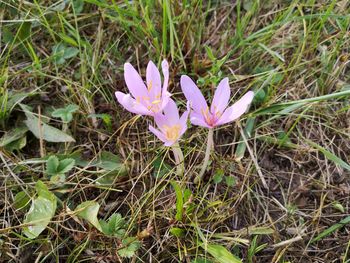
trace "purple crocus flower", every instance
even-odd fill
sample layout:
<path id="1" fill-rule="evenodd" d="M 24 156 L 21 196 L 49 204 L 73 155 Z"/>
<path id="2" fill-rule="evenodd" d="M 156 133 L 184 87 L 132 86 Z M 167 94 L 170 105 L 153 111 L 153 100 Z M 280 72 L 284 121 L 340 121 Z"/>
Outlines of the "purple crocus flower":
<path id="1" fill-rule="evenodd" d="M 183 75 L 180 79 L 182 90 L 186 98 L 190 103 L 192 109 L 190 119 L 192 124 L 208 128 L 213 128 L 233 121 L 239 118 L 246 111 L 254 96 L 252 91 L 247 92 L 244 96 L 230 107 L 228 105 L 230 98 L 230 90 L 228 78 L 224 78 L 219 84 L 215 92 L 211 106 L 209 108 L 205 99 L 201 92 L 192 79 L 185 75 Z"/>
<path id="2" fill-rule="evenodd" d="M 122 104 L 125 109 L 136 114 L 154 116 L 162 111 L 168 102 L 171 94 L 167 91 L 169 76 L 168 64 L 166 60 L 162 60 L 162 69 L 164 78 L 162 87 L 160 72 L 152 61 L 149 61 L 146 72 L 146 86 L 139 74 L 130 63 L 124 63 L 124 76 L 126 84 L 131 94 L 127 94 L 117 91 L 115 95 L 119 103 Z"/>
<path id="3" fill-rule="evenodd" d="M 158 114 L 153 117 L 159 129 L 154 128 L 153 126 L 149 125 L 149 130 L 153 133 L 163 142 L 165 146 L 171 146 L 177 142 L 179 138 L 183 135 L 187 128 L 187 122 L 186 124 L 188 118 L 189 112 L 188 110 L 184 112 L 180 118 L 178 109 L 176 103 L 170 98 L 167 104 L 164 109 L 164 114 Z"/>

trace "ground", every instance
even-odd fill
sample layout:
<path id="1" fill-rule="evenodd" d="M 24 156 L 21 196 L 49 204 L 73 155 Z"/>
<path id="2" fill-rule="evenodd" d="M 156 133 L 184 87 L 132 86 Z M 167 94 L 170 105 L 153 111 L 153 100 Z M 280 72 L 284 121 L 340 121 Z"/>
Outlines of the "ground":
<path id="1" fill-rule="evenodd" d="M 349 102 L 350 90 L 350 5 L 348 1 L 252 0 L 232 1 L 172 0 L 92 0 L 30 1 L 0 0 L 0 172 L 0 262 L 288 262 L 350 262 L 350 106 Z M 130 62 L 144 77 L 148 61 L 152 60 L 159 68 L 164 58 L 169 62 L 170 79 L 169 90 L 182 112 L 186 109 L 186 101 L 180 87 L 180 76 L 185 74 L 194 79 L 209 102 L 221 78 L 229 77 L 232 97 L 230 104 L 252 89 L 255 93 L 254 100 L 246 114 L 236 121 L 216 128 L 214 132 L 214 147 L 203 180 L 198 184 L 193 183 L 204 158 L 208 129 L 191 125 L 179 142 L 185 157 L 185 175 L 178 174 L 171 148 L 165 147 L 148 129 L 148 124 L 155 124 L 152 118 L 129 113 L 115 100 L 114 91 L 128 92 L 124 79 L 123 63 Z"/>

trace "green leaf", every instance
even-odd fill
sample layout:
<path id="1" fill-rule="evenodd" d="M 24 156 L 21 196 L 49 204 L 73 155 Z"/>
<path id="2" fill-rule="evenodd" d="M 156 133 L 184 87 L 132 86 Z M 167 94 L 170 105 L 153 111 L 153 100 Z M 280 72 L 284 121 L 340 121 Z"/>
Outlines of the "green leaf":
<path id="1" fill-rule="evenodd" d="M 29 111 L 27 107 L 23 105 L 21 105 L 22 108 L 25 112 L 25 114 L 27 118 L 24 122 L 30 131 L 39 139 L 41 138 L 49 142 L 75 142 L 75 140 L 69 135 L 56 128 L 53 127 L 45 123 L 39 121 L 39 120 L 33 113 Z"/>
<path id="2" fill-rule="evenodd" d="M 345 209 L 343 205 L 338 202 L 335 202 L 332 204 L 333 208 L 334 208 L 343 213 L 345 213 Z"/>
<path id="3" fill-rule="evenodd" d="M 345 226 L 345 225 L 350 223 L 350 216 L 347 216 L 347 217 L 343 219 L 338 223 L 335 224 L 323 231 L 316 237 L 311 240 L 310 244 L 311 244 L 319 240 L 320 240 L 329 235 L 335 231 Z"/>
<path id="4" fill-rule="evenodd" d="M 182 190 L 177 182 L 173 181 L 170 182 L 175 191 L 176 197 L 176 214 L 175 219 L 179 221 L 182 221 L 183 217 L 183 207 L 184 203 Z"/>
<path id="5" fill-rule="evenodd" d="M 304 138 L 307 143 L 314 148 L 318 150 L 329 160 L 333 162 L 337 165 L 338 165 L 347 170 L 350 171 L 350 165 L 341 159 L 331 152 L 319 145 L 305 138 Z"/>
<path id="6" fill-rule="evenodd" d="M 74 47 L 67 47 L 65 43 L 62 42 L 58 44 L 54 46 L 53 45 L 53 49 L 52 54 L 54 58 L 54 62 L 59 65 L 65 63 L 66 59 L 72 58 L 76 56 L 79 52 L 79 49 L 78 49 Z"/>
<path id="7" fill-rule="evenodd" d="M 202 244 L 202 247 L 212 256 L 219 262 L 222 263 L 241 263 L 242 261 L 227 250 L 224 246 L 220 245 L 212 244 Z"/>
<path id="8" fill-rule="evenodd" d="M 86 201 L 77 206 L 75 210 L 78 216 L 88 221 L 89 222 L 101 232 L 103 232 L 101 226 L 97 217 L 100 206 L 97 202 L 93 201 Z"/>
<path id="9" fill-rule="evenodd" d="M 41 181 L 37 181 L 36 188 L 38 197 L 33 200 L 31 207 L 26 215 L 24 222 L 25 225 L 29 225 L 24 227 L 24 233 L 28 238 L 33 239 L 40 235 L 40 234 L 47 226 L 54 215 L 56 210 L 57 205 L 57 201 L 55 195 L 49 191 L 45 185 Z"/>
<path id="10" fill-rule="evenodd" d="M 171 170 L 171 166 L 164 162 L 163 158 L 158 157 L 158 158 L 155 159 L 153 163 L 153 171 L 152 175 L 156 178 L 160 178 L 164 176 L 170 172 Z"/>
<path id="11" fill-rule="evenodd" d="M 227 186 L 230 187 L 234 186 L 236 183 L 236 179 L 232 176 L 225 176 L 225 181 Z"/>
<path id="12" fill-rule="evenodd" d="M 67 47 L 69 48 L 65 48 L 64 53 L 64 59 L 67 59 L 75 57 L 79 52 L 79 49 L 78 49 L 74 47 Z"/>
<path id="13" fill-rule="evenodd" d="M 0 147 L 5 147 L 14 142 L 20 139 L 25 135 L 28 130 L 28 128 L 24 126 L 20 126 L 10 130 L 11 131 L 6 132 L 2 138 L 1 136 L 0 143 Z"/>
<path id="14" fill-rule="evenodd" d="M 129 237 L 123 240 L 122 241 L 122 245 L 125 246 L 124 248 L 120 249 L 117 251 L 119 255 L 119 256 L 123 257 L 130 258 L 134 256 L 136 251 L 141 247 L 141 243 L 134 237 Z"/>
<path id="15" fill-rule="evenodd" d="M 88 117 L 93 118 L 98 118 L 102 119 L 103 123 L 106 125 L 108 130 L 111 131 L 112 131 L 112 119 L 111 115 L 110 115 L 106 113 L 102 113 L 100 114 L 89 114 Z"/>
<path id="16" fill-rule="evenodd" d="M 57 174 L 57 169 L 59 165 L 59 159 L 55 156 L 50 156 L 46 163 L 46 173 L 49 175 L 53 175 Z"/>
<path id="17" fill-rule="evenodd" d="M 73 168 L 75 164 L 75 160 L 70 158 L 66 158 L 68 159 L 64 159 L 60 161 L 59 160 L 59 164 L 57 168 L 57 173 L 62 174 L 64 174 L 68 172 Z"/>
<path id="18" fill-rule="evenodd" d="M 64 108 L 60 108 L 53 111 L 51 115 L 52 117 L 61 118 L 61 119 L 64 123 L 68 123 L 72 121 L 73 117 L 73 113 L 79 109 L 79 107 L 78 106 L 74 104 L 70 104 Z"/>
<path id="19" fill-rule="evenodd" d="M 174 227 L 170 228 L 169 232 L 176 237 L 180 238 L 181 237 L 185 236 L 186 232 L 185 230 L 177 227 Z"/>
<path id="20" fill-rule="evenodd" d="M 32 94 L 30 93 L 9 93 L 9 97 L 10 97 L 7 103 L 6 107 L 6 111 L 7 111 L 11 112 L 15 106 L 19 104 L 26 98 Z"/>
<path id="21" fill-rule="evenodd" d="M 207 45 L 203 47 L 205 48 L 205 49 L 209 59 L 213 62 L 216 60 L 215 56 L 213 54 L 212 49 L 208 46 Z"/>
<path id="22" fill-rule="evenodd" d="M 15 150 L 19 151 L 20 150 L 26 146 L 27 139 L 26 136 L 24 136 L 19 139 L 10 143 L 4 147 L 6 150 L 11 152 Z"/>
<path id="23" fill-rule="evenodd" d="M 217 171 L 216 169 L 214 176 L 213 175 L 213 180 L 214 184 L 219 184 L 223 179 L 224 171 L 222 169 L 218 169 Z"/>
<path id="24" fill-rule="evenodd" d="M 14 207 L 19 210 L 24 208 L 28 205 L 30 201 L 30 197 L 23 191 L 19 191 L 15 196 L 14 203 Z"/>
<path id="25" fill-rule="evenodd" d="M 94 166 L 96 166 L 105 170 L 109 171 L 113 171 L 118 170 L 120 174 L 121 173 L 124 174 L 127 172 L 126 168 L 124 164 L 120 162 L 120 158 L 116 155 L 115 155 L 110 152 L 109 152 L 103 151 L 100 156 L 96 161 L 91 164 Z"/>
<path id="26" fill-rule="evenodd" d="M 23 22 L 20 27 L 19 30 L 18 35 L 18 39 L 21 41 L 27 40 L 30 37 L 31 33 L 31 26 L 32 26 L 31 22 Z"/>
<path id="27" fill-rule="evenodd" d="M 119 238 L 123 238 L 126 232 L 125 227 L 125 221 L 123 217 L 118 213 L 116 213 L 109 217 L 108 224 L 106 221 L 102 220 L 99 221 L 101 226 L 102 230 L 103 233 L 110 236 L 114 236 Z"/>
<path id="28" fill-rule="evenodd" d="M 41 196 L 49 200 L 53 201 L 57 201 L 55 195 L 49 191 L 47 187 L 43 182 L 39 180 L 36 184 L 35 186 L 37 193 L 38 196 Z"/>
<path id="29" fill-rule="evenodd" d="M 84 4 L 84 0 L 72 0 L 73 4 L 74 12 L 77 14 L 81 13 L 83 10 Z"/>

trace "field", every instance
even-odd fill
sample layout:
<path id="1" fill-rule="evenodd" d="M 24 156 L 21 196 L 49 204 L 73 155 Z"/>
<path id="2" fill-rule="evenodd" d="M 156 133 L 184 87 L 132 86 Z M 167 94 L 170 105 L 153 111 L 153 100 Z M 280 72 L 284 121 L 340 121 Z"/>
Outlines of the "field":
<path id="1" fill-rule="evenodd" d="M 350 262 L 350 5 L 348 0 L 221 0 L 0 0 L 0 262 L 184 262 L 188 263 L 317 262 Z M 181 75 L 187 75 L 194 80 L 208 102 L 212 100 L 216 87 L 223 78 L 228 77 L 231 93 L 230 106 L 249 91 L 254 91 L 254 98 L 248 110 L 238 120 L 216 127 L 213 131 L 214 148 L 208 151 L 209 161 L 202 179 L 197 181 L 206 153 L 208 129 L 188 123 L 188 129 L 178 142 L 185 161 L 180 165 L 174 148 L 165 146 L 147 127 L 156 125 L 152 117 L 130 113 L 116 100 L 115 91 L 129 92 L 124 77 L 124 64 L 128 62 L 145 78 L 147 65 L 151 59 L 160 70 L 164 58 L 169 62 L 169 91 L 182 113 L 186 110 L 186 100 L 180 85 Z"/>

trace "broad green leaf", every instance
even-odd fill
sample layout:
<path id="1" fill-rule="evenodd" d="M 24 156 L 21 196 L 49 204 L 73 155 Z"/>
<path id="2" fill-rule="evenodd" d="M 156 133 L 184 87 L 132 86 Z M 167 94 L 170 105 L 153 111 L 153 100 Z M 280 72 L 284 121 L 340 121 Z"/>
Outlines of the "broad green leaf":
<path id="1" fill-rule="evenodd" d="M 24 136 L 17 140 L 10 143 L 4 147 L 6 150 L 11 152 L 15 150 L 20 150 L 26 146 L 27 140 L 26 136 L 24 134 Z"/>
<path id="2" fill-rule="evenodd" d="M 16 105 L 20 103 L 26 98 L 32 94 L 28 93 L 9 93 L 10 97 L 7 103 L 7 109 L 8 111 L 12 111 L 12 110 Z"/>
<path id="3" fill-rule="evenodd" d="M 54 215 L 56 210 L 57 202 L 55 195 L 49 191 L 45 185 L 41 181 L 37 181 L 36 188 L 38 197 L 33 200 L 31 207 L 26 215 L 24 222 L 25 226 L 23 231 L 28 238 L 33 239 L 40 235 L 40 234 L 47 226 Z"/>
<path id="4" fill-rule="evenodd" d="M 59 164 L 57 168 L 57 173 L 62 174 L 64 174 L 68 172 L 73 168 L 75 164 L 75 160 L 70 158 L 68 158 L 66 159 L 61 160 L 60 159 Z"/>
<path id="5" fill-rule="evenodd" d="M 78 216 L 88 221 L 89 222 L 101 232 L 103 232 L 101 226 L 97 217 L 100 206 L 97 202 L 93 201 L 86 201 L 77 206 L 75 210 Z"/>
<path id="6" fill-rule="evenodd" d="M 24 122 L 28 128 L 38 139 L 42 138 L 46 141 L 51 142 L 75 142 L 75 140 L 69 135 L 56 128 L 53 127 L 45 123 L 39 121 L 39 120 L 32 112 L 28 111 L 28 107 L 22 107 L 25 105 L 21 105 L 23 110 L 25 111 L 25 114 L 27 118 Z"/>
<path id="7" fill-rule="evenodd" d="M 33 239 L 37 237 L 47 226 L 54 215 L 56 208 L 56 203 L 41 196 L 40 196 L 33 200 L 32 205 L 24 220 L 24 224 L 28 224 L 30 226 L 24 227 L 24 233 L 28 238 Z"/>
<path id="8" fill-rule="evenodd" d="M 54 62 L 59 65 L 65 63 L 66 59 L 72 58 L 76 56 L 79 52 L 79 49 L 78 49 L 74 47 L 67 47 L 65 43 L 61 42 L 53 47 L 53 53 L 52 51 L 54 58 Z"/>
<path id="9" fill-rule="evenodd" d="M 64 123 L 68 123 L 72 121 L 73 117 L 73 113 L 79 109 L 79 107 L 78 106 L 74 104 L 70 104 L 64 108 L 60 108 L 53 111 L 51 115 L 52 117 L 61 118 L 61 119 Z"/>
<path id="10" fill-rule="evenodd" d="M 222 263 L 241 263 L 242 261 L 227 250 L 224 246 L 220 245 L 212 244 L 203 244 L 202 247 L 213 257 L 219 262 Z"/>
<path id="11" fill-rule="evenodd" d="M 28 130 L 28 128 L 24 126 L 20 126 L 22 127 L 17 127 L 5 133 L 3 137 L 1 137 L 0 142 L 0 147 L 5 147 L 11 143 L 20 139 L 25 135 Z"/>
<path id="12" fill-rule="evenodd" d="M 46 173 L 49 175 L 53 175 L 57 174 L 57 169 L 59 165 L 59 159 L 55 156 L 50 156 L 46 163 Z"/>
<path id="13" fill-rule="evenodd" d="M 134 256 L 136 251 L 141 247 L 141 243 L 134 237 L 129 237 L 123 240 L 122 241 L 122 245 L 125 247 L 117 251 L 119 255 L 119 256 L 129 258 Z"/>
<path id="14" fill-rule="evenodd" d="M 126 232 L 125 227 L 125 221 L 123 217 L 118 213 L 114 213 L 108 220 L 108 222 L 101 220 L 99 222 L 101 226 L 103 233 L 110 236 L 114 236 L 119 238 L 123 238 Z"/>
<path id="15" fill-rule="evenodd" d="M 176 197 L 176 214 L 175 219 L 179 221 L 182 221 L 183 217 L 183 207 L 184 203 L 182 190 L 181 189 L 178 183 L 174 181 L 172 181 L 170 182 L 173 187 L 175 191 Z"/>
<path id="16" fill-rule="evenodd" d="M 55 195 L 49 191 L 47 187 L 43 182 L 39 180 L 36 184 L 35 186 L 37 194 L 37 195 L 45 198 L 52 201 L 57 201 Z"/>

